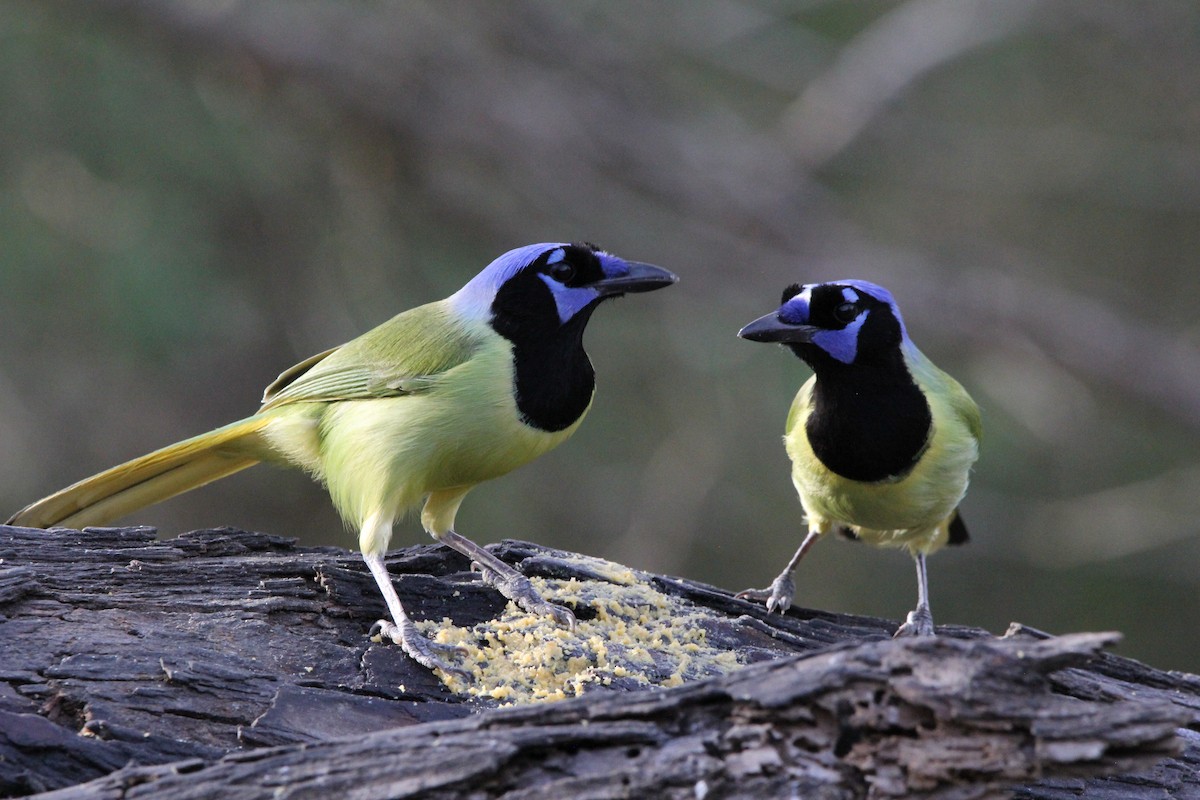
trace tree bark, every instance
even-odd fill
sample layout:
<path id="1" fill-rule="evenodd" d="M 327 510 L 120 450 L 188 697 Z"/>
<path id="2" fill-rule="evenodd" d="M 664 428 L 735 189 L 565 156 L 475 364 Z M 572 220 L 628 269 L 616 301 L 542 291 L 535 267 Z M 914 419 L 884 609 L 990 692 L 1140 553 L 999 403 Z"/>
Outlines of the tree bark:
<path id="1" fill-rule="evenodd" d="M 160 542 L 145 528 L 40 531 L 0 526 L 0 795 L 51 798 L 387 798 L 736 797 L 1125 798 L 1200 797 L 1200 679 L 1103 653 L 1116 634 L 1050 636 L 1016 626 L 1002 639 L 974 629 L 942 627 L 937 638 L 891 640 L 894 622 L 795 609 L 783 617 L 699 583 L 641 573 L 516 541 L 494 546 L 499 556 L 562 587 L 589 584 L 594 608 L 630 588 L 669 598 L 715 647 L 737 653 L 741 664 L 699 673 L 649 660 L 646 675 L 687 680 L 674 688 L 648 688 L 632 679 L 593 682 L 579 699 L 501 708 L 496 700 L 456 693 L 393 646 L 370 642 L 364 633 L 385 608 L 358 556 L 337 548 L 303 548 L 279 537 L 227 529 L 198 531 Z M 417 619 L 449 619 L 480 634 L 505 612 L 506 601 L 472 574 L 462 556 L 430 545 L 395 552 L 388 563 L 402 600 Z M 608 647 L 615 650 L 622 634 L 614 622 Z M 590 609 L 575 605 L 582 623 Z"/>

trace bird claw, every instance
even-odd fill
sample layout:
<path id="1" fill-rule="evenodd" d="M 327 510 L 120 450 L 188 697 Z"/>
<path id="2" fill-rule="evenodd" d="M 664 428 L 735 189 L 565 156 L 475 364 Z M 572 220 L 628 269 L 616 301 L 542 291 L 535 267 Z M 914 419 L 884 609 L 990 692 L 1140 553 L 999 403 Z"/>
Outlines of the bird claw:
<path id="1" fill-rule="evenodd" d="M 906 620 L 894 633 L 893 638 L 901 638 L 921 636 L 936 636 L 931 611 L 927 608 L 920 608 L 908 613 Z"/>
<path id="2" fill-rule="evenodd" d="M 767 589 L 748 589 L 736 594 L 735 598 L 757 601 L 765 601 L 767 612 L 784 614 L 791 606 L 795 592 L 795 583 L 788 574 L 780 574 Z"/>
<path id="3" fill-rule="evenodd" d="M 485 585 L 495 587 L 501 577 L 494 571 L 476 561 L 472 561 L 470 565 L 471 570 L 480 574 L 481 580 Z"/>
<path id="4" fill-rule="evenodd" d="M 468 682 L 474 679 L 472 673 L 466 669 L 449 664 L 438 654 L 467 656 L 467 651 L 461 647 L 433 642 L 422 635 L 407 617 L 399 626 L 389 620 L 381 619 L 375 622 L 370 628 L 369 637 L 379 635 L 400 646 L 407 655 L 427 668 L 440 671 Z"/>
<path id="5" fill-rule="evenodd" d="M 576 629 L 576 617 L 570 610 L 562 606 L 548 602 L 535 590 L 527 577 L 513 570 L 511 574 L 501 574 L 473 561 L 472 569 L 479 571 L 483 582 L 499 591 L 502 595 L 511 600 L 528 613 L 552 617 L 558 625 L 568 628 L 573 634 Z"/>
<path id="6" fill-rule="evenodd" d="M 571 633 L 575 633 L 577 621 L 573 612 L 568 608 L 542 600 L 544 607 L 541 613 L 552 617 L 558 626 L 568 628 Z"/>

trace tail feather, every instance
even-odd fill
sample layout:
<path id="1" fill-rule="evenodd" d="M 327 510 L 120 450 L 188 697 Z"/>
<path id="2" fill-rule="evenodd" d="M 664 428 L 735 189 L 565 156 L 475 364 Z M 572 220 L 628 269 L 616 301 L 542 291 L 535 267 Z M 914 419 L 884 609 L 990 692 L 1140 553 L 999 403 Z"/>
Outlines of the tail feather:
<path id="1" fill-rule="evenodd" d="M 12 516 L 7 524 L 43 528 L 59 525 L 79 528 L 91 525 L 103 525 L 134 511 L 204 485 L 258 463 L 263 449 L 259 433 L 269 420 L 255 416 L 163 448 L 82 480 L 28 506 Z"/>
<path id="2" fill-rule="evenodd" d="M 951 545 L 961 545 L 967 543 L 970 537 L 965 523 L 960 512 L 956 510 L 948 528 L 948 543 Z"/>

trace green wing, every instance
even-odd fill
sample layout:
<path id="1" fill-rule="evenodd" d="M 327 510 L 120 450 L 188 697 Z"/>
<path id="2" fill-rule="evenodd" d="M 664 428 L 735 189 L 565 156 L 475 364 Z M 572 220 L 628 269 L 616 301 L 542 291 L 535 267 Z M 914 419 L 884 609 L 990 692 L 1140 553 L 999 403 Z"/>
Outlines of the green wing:
<path id="1" fill-rule="evenodd" d="M 404 312 L 348 343 L 308 358 L 282 373 L 264 392 L 262 411 L 297 402 L 320 402 L 402 396 L 430 388 L 440 374 L 470 359 L 481 341 L 481 333 L 453 320 L 444 302 L 436 302 Z"/>
<path id="2" fill-rule="evenodd" d="M 982 441 L 983 431 L 981 414 L 978 406 L 957 380 L 947 376 L 951 385 L 948 395 L 952 409 L 959 415 L 977 441 Z"/>
<path id="3" fill-rule="evenodd" d="M 914 347 L 905 355 L 909 368 L 927 396 L 932 395 L 942 399 L 953 413 L 958 417 L 977 441 L 981 441 L 983 432 L 980 410 L 963 386 L 954 378 L 937 367 Z"/>

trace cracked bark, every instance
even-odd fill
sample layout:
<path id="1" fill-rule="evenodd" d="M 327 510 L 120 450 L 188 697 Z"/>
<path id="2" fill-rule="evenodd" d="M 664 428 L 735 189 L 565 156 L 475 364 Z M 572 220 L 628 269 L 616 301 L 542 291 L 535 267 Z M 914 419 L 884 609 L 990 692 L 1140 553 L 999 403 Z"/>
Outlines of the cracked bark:
<path id="1" fill-rule="evenodd" d="M 1101 652 L 1113 634 L 1079 634 L 1050 638 L 1022 628 L 999 640 L 973 628 L 944 628 L 938 639 L 891 641 L 894 622 L 797 609 L 783 618 L 699 584 L 640 573 L 637 578 L 707 611 L 714 635 L 753 662 L 733 673 L 663 691 L 594 691 L 577 700 L 501 709 L 454 695 L 393 647 L 370 643 L 363 634 L 384 608 L 358 556 L 336 548 L 300 548 L 278 537 L 232 530 L 199 531 L 159 543 L 146 528 L 38 531 L 1 527 L 0 538 L 0 795 L 76 798 L 442 797 L 724 797 L 1151 798 L 1200 796 L 1200 677 L 1162 671 Z M 388 560 L 401 598 L 417 618 L 451 616 L 458 625 L 492 619 L 504 600 L 479 582 L 459 555 L 433 546 L 399 551 Z M 496 550 L 529 573 L 565 578 L 578 566 L 534 545 L 507 541 Z"/>

